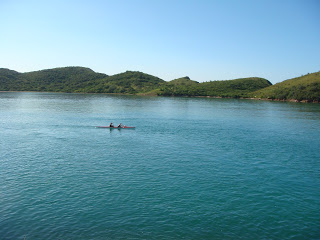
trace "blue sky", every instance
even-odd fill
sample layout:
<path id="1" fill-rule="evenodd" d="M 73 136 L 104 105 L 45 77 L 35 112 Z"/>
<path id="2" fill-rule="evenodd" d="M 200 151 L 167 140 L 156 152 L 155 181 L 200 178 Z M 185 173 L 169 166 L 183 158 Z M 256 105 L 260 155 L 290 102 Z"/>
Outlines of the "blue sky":
<path id="1" fill-rule="evenodd" d="M 196 81 L 224 80 L 255 76 L 266 78 L 274 83 L 320 70 L 320 1 L 316 0 L 227 0 L 223 1 L 207 0 L 93 0 L 88 1 L 80 0 L 0 0 L 0 68 L 7 68 L 21 72 L 26 72 L 58 67 L 73 66 L 88 67 L 95 71 L 112 75 L 129 70 L 140 71 L 156 76 L 168 81 L 180 77 L 187 76 Z"/>

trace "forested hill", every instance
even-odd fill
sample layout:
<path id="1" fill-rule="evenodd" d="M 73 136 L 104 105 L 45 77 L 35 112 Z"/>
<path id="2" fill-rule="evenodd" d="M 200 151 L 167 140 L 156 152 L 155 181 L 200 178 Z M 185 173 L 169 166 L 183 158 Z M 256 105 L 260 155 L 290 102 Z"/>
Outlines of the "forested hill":
<path id="1" fill-rule="evenodd" d="M 199 83 L 191 80 L 185 76 L 185 78 L 177 79 L 170 82 L 164 86 L 160 90 L 159 95 L 168 96 L 202 96 L 225 97 L 237 98 L 242 97 L 248 97 L 251 92 L 273 85 L 267 80 L 262 78 L 253 77 L 251 78 L 244 78 L 232 80 L 219 81 L 215 81 Z"/>
<path id="2" fill-rule="evenodd" d="M 187 75 L 186 77 L 182 77 L 182 78 L 175 79 L 169 82 L 169 84 L 179 86 L 189 86 L 199 82 L 191 80 Z"/>
<path id="3" fill-rule="evenodd" d="M 273 86 L 268 80 L 256 77 L 228 80 L 204 82 L 200 83 L 187 77 L 180 78 L 167 82 L 159 78 L 145 73 L 134 71 L 129 71 L 110 76 L 102 73 L 98 73 L 88 68 L 80 67 L 63 67 L 30 72 L 25 73 L 21 73 L 8 69 L 0 68 L 0 91 L 35 91 L 58 92 L 93 93 L 113 93 L 168 96 L 203 96 L 220 97 L 243 98 L 262 98 L 286 100 L 291 99 L 311 101 L 319 101 L 320 97 L 320 73 L 318 72 L 282 82 Z"/>
<path id="4" fill-rule="evenodd" d="M 60 92 L 72 92 L 95 93 L 113 93 L 134 94 L 147 92 L 155 89 L 166 83 L 164 80 L 144 73 L 129 71 L 111 76 L 104 74 L 95 72 L 89 68 L 79 67 L 64 67 L 24 73 L 20 73 L 7 69 L 0 69 L 0 91 L 37 91 Z"/>
<path id="5" fill-rule="evenodd" d="M 4 85 L 2 86 L 4 86 L 8 84 L 10 84 L 11 80 L 13 83 L 15 80 L 21 73 L 17 72 L 16 71 L 4 68 L 0 68 L 0 84 L 3 84 L 1 85 L 0 86 Z"/>
<path id="6" fill-rule="evenodd" d="M 146 93 L 154 90 L 167 83 L 165 81 L 157 77 L 151 75 L 136 71 L 126 71 L 126 72 L 110 76 L 106 78 L 99 79 L 96 81 L 89 81 L 86 86 L 82 88 L 77 90 L 77 92 L 98 93 L 112 93 L 133 94 Z"/>
<path id="7" fill-rule="evenodd" d="M 62 92 L 73 92 L 77 90 L 82 88 L 88 82 L 93 82 L 103 78 L 109 77 L 105 74 L 97 73 L 92 70 L 88 68 L 78 67 L 66 67 L 62 68 L 57 68 L 38 71 L 23 73 L 19 73 L 6 69 L 0 69 L 0 91 L 39 91 Z"/>
<path id="8" fill-rule="evenodd" d="M 317 72 L 309 74 L 303 76 L 291 79 L 281 82 L 269 87 L 261 89 L 252 93 L 251 96 L 255 98 L 260 98 L 276 100 L 304 101 L 311 102 L 320 102 L 320 72 Z"/>
<path id="9" fill-rule="evenodd" d="M 201 83 L 192 80 L 188 77 L 184 77 L 167 82 L 159 78 L 142 72 L 130 71 L 110 76 L 101 73 L 97 73 L 88 68 L 78 67 L 64 67 L 24 73 L 20 73 L 7 69 L 0 69 L 0 91 L 37 91 L 60 92 L 105 93 L 139 94 L 169 96 L 207 96 L 230 97 L 245 97 L 251 92 L 272 85 L 269 81 L 259 78 L 253 78 L 239 79 L 227 81 L 217 81 Z"/>

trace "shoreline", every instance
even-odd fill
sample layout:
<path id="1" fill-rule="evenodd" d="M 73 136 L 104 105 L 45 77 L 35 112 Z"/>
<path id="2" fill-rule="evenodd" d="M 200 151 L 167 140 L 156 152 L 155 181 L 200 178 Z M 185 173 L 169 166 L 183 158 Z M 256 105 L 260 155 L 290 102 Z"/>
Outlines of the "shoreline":
<path id="1" fill-rule="evenodd" d="M 76 94 L 96 94 L 115 95 L 130 96 L 134 96 L 151 97 L 149 96 L 156 97 L 176 97 L 195 98 L 205 98 L 224 99 L 222 98 L 229 99 L 245 99 L 249 100 L 268 101 L 282 102 L 301 103 L 320 103 L 320 101 L 300 100 L 300 101 L 296 99 L 281 99 L 261 98 L 247 98 L 243 97 L 237 98 L 230 97 L 212 96 L 165 96 L 142 94 L 133 94 L 113 93 L 99 93 L 79 92 L 58 92 L 38 91 L 5 91 L 1 90 L 0 93 L 13 92 L 38 93 L 57 93 Z"/>

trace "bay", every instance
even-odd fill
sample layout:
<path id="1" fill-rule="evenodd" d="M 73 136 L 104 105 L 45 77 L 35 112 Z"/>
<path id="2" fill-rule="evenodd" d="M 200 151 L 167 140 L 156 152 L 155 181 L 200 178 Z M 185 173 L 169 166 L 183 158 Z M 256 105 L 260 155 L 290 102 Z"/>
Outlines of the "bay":
<path id="1" fill-rule="evenodd" d="M 140 97 L 96 94 L 85 94 L 2 92 L 0 96 L 0 239 L 319 239 L 320 213 L 320 151 L 320 105 L 231 99 Z M 136 126 L 136 129 L 100 129 L 95 127 L 111 123 Z"/>

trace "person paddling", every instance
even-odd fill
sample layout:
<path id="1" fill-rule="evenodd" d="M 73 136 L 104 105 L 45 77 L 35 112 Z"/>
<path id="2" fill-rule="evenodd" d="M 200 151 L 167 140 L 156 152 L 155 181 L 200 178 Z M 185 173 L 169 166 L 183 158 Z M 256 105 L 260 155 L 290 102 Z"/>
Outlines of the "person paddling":
<path id="1" fill-rule="evenodd" d="M 118 128 L 123 128 L 123 126 L 121 122 L 118 126 Z"/>
<path id="2" fill-rule="evenodd" d="M 115 127 L 114 126 L 112 122 L 111 122 L 109 126 L 111 128 Z"/>

